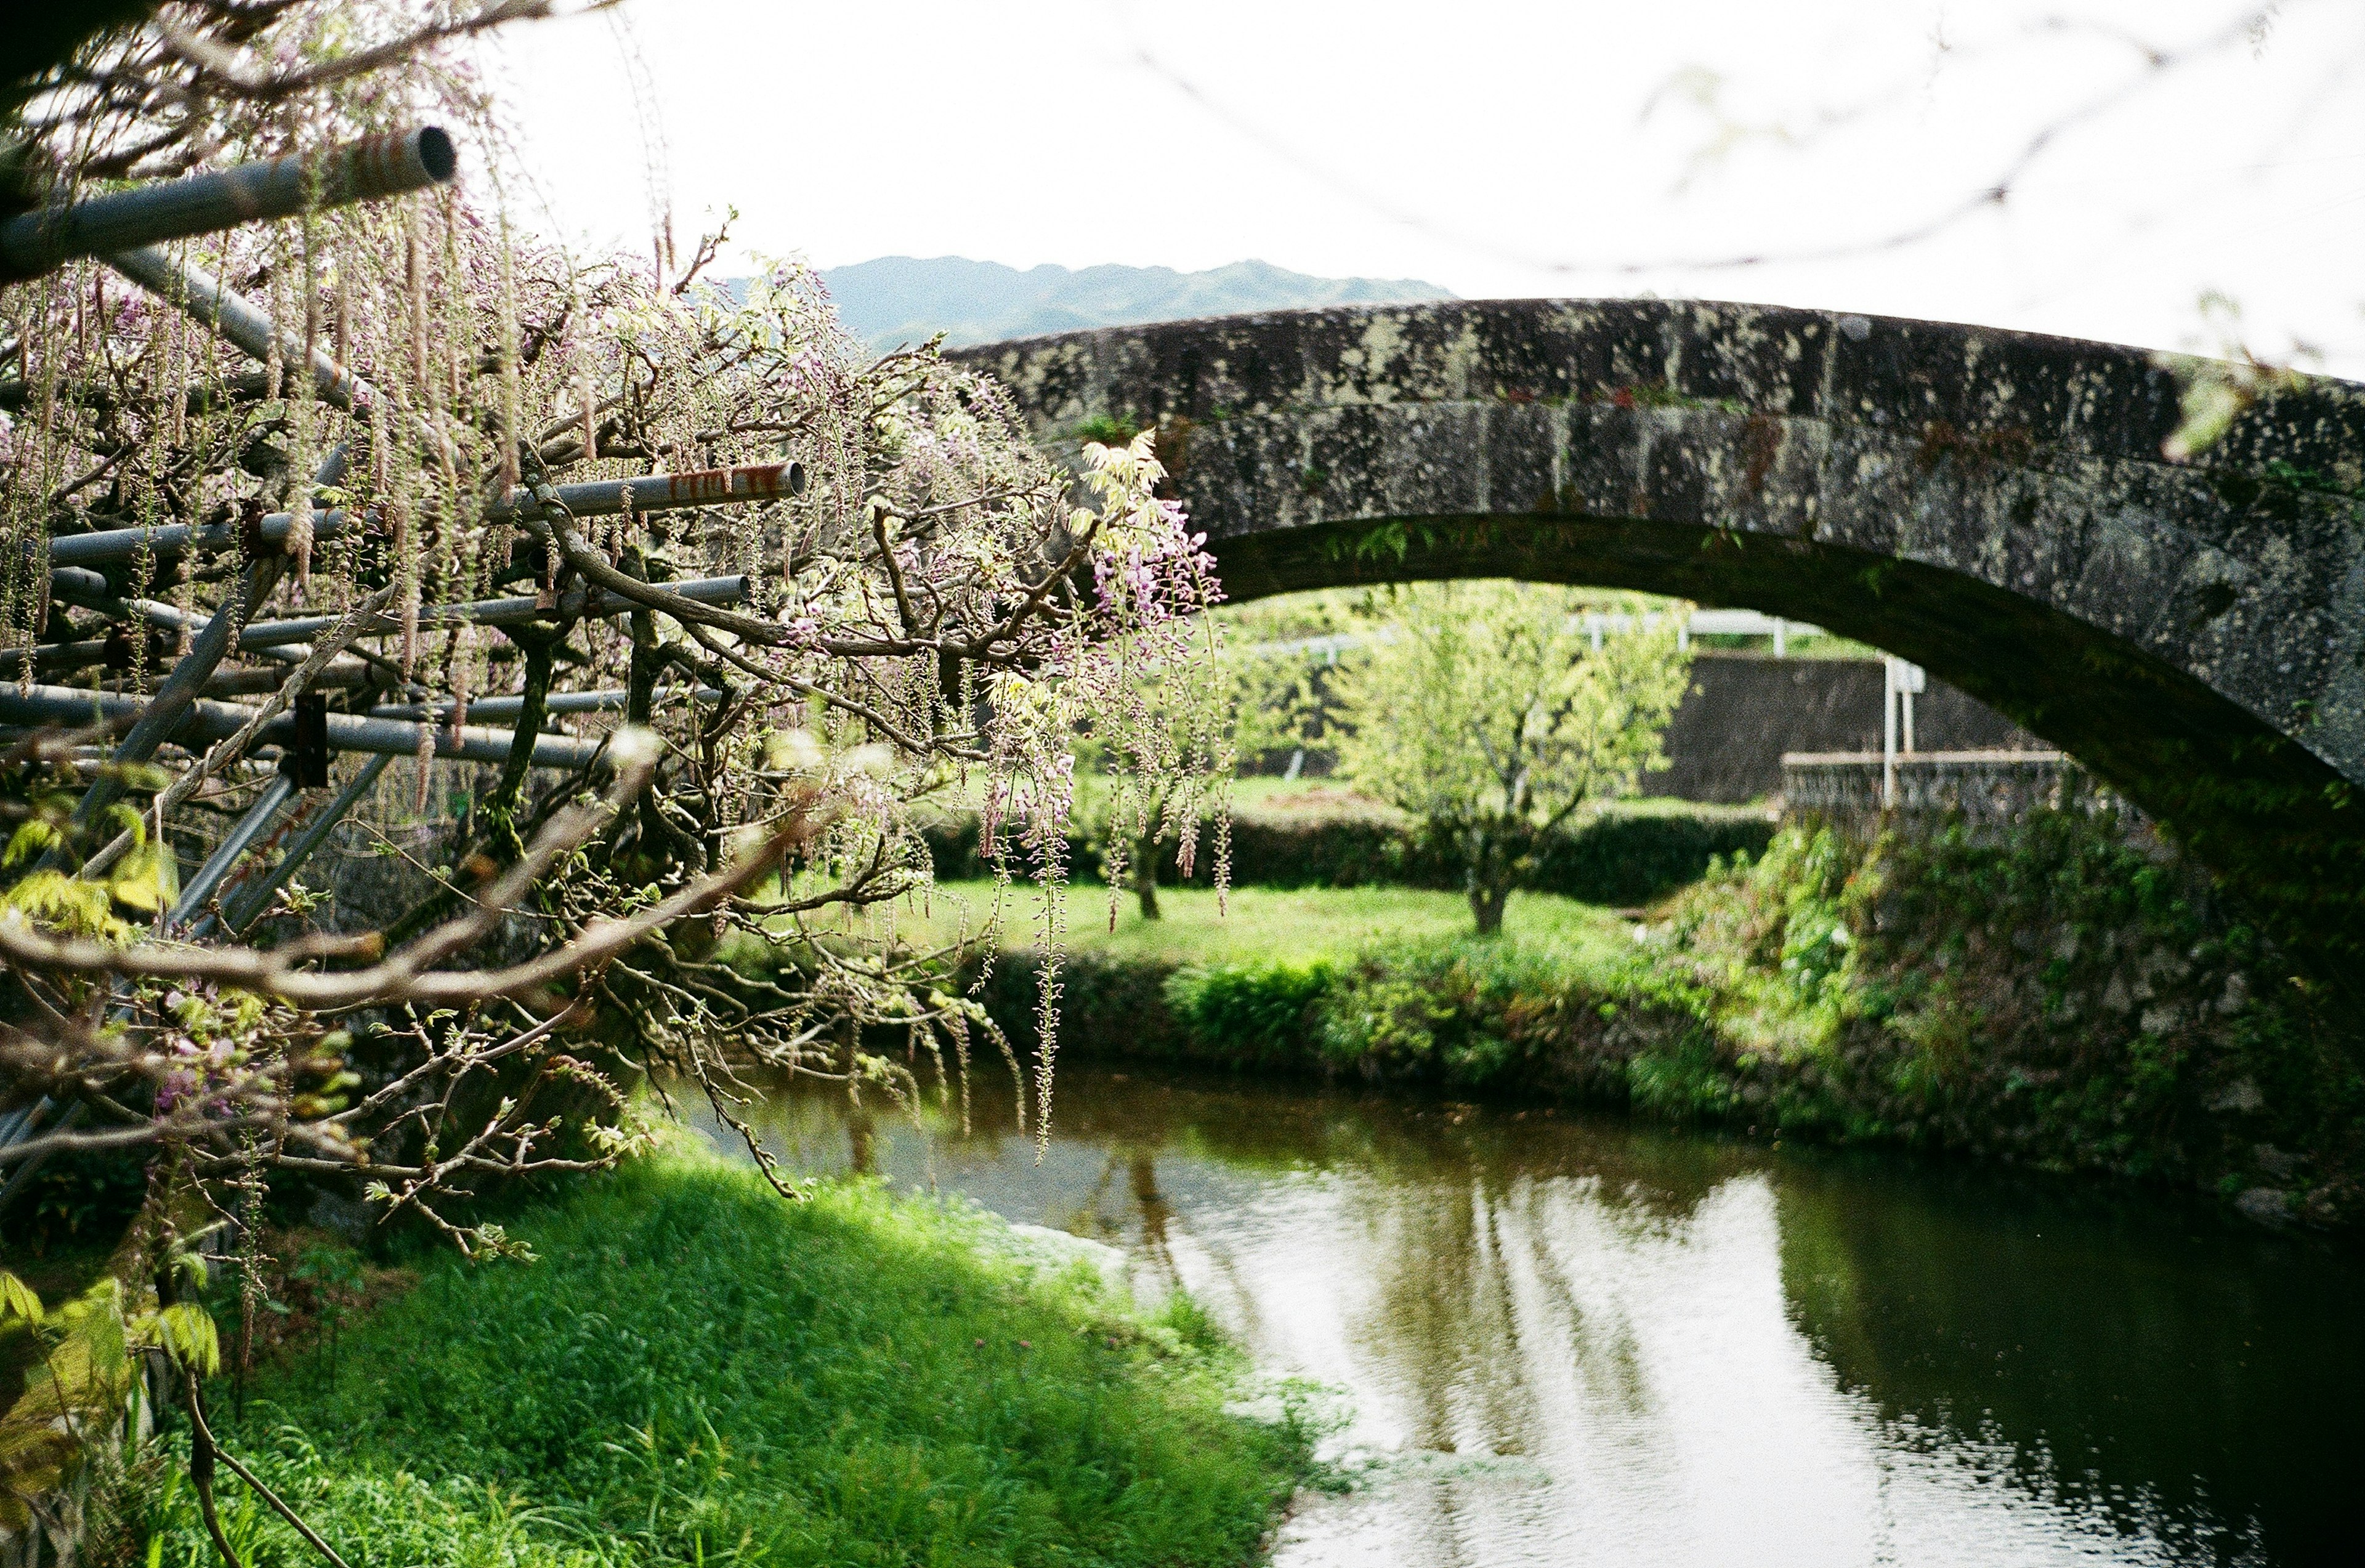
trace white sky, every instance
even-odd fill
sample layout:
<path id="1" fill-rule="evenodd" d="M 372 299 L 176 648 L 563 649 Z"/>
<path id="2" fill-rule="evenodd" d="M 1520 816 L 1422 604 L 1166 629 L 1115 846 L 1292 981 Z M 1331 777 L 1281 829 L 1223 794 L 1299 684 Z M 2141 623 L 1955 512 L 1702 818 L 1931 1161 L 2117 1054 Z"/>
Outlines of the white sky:
<path id="1" fill-rule="evenodd" d="M 2210 289 L 2238 301 L 2245 341 L 2267 354 L 2314 344 L 2321 369 L 2365 379 L 2365 0 L 2283 0 L 2261 45 L 2240 41 L 2178 72 L 2145 73 L 2140 46 L 2176 50 L 2224 31 L 2250 7 L 2224 0 L 1561 0 L 1556 4 L 1116 0 L 633 0 L 623 13 L 519 28 L 490 47 L 489 65 L 548 222 L 573 240 L 645 250 L 654 213 L 671 207 L 682 248 L 729 203 L 746 249 L 834 265 L 887 254 L 1200 268 L 1251 257 L 1317 274 L 1421 277 L 1464 296 L 1660 294 L 1760 300 L 1990 323 L 2161 347 L 2218 348 L 2197 302 Z M 1862 254 L 1720 270 L 1642 263 L 1748 254 L 1788 255 L 1898 233 L 1989 186 L 2037 131 L 2125 84 L 2136 88 L 2108 111 L 2063 129 L 2003 207 L 1984 207 L 1926 242 Z M 1722 126 L 1753 131 L 1713 155 Z"/>

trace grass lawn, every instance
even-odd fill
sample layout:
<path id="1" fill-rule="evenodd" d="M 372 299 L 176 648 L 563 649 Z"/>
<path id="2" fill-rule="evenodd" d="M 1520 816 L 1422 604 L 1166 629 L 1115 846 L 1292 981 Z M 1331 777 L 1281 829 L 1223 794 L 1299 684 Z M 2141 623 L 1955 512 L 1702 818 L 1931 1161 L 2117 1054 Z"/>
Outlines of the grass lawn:
<path id="1" fill-rule="evenodd" d="M 1302 777 L 1294 780 L 1272 775 L 1235 777 L 1228 785 L 1227 799 L 1234 809 L 1279 811 L 1342 806 L 1394 814 L 1392 809 L 1354 790 L 1343 778 Z"/>
<path id="2" fill-rule="evenodd" d="M 1160 888 L 1161 920 L 1146 923 L 1129 891 L 1119 898 L 1115 928 L 1110 930 L 1108 890 L 1096 882 L 1067 890 L 1068 950 L 1194 965 L 1280 958 L 1344 960 L 1377 947 L 1473 936 L 1473 917 L 1466 899 L 1455 892 L 1385 887 L 1283 890 L 1244 888 L 1230 890 L 1223 914 L 1211 889 Z M 1608 909 L 1552 895 L 1521 892 L 1513 894 L 1506 913 L 1505 937 L 1515 946 L 1564 950 L 1582 962 L 1625 951 L 1631 940 L 1627 923 Z M 964 907 L 972 930 L 992 906 L 996 890 L 991 881 L 940 883 L 927 909 L 899 910 L 894 918 L 913 940 L 947 939 L 957 930 Z M 1031 888 L 1020 884 L 1004 891 L 1004 946 L 1024 947 L 1032 942 L 1035 895 Z"/>
<path id="3" fill-rule="evenodd" d="M 1235 1564 L 1249 1562 L 1306 1467 L 1306 1434 L 1227 1415 L 1239 1364 L 1184 1301 L 1152 1320 L 1106 1295 L 1084 1269 L 1053 1278 L 980 1242 L 992 1222 L 851 1182 L 794 1204 L 714 1157 L 675 1154 L 638 1161 L 511 1226 L 542 1255 L 536 1262 L 474 1265 L 444 1254 L 424 1263 L 420 1283 L 344 1334 L 340 1378 L 308 1358 L 273 1375 L 222 1437 L 355 1564 L 587 1568 L 608 1564 Z M 315 1563 L 308 1550 L 225 1473 L 219 1480 L 233 1543 L 251 1568 Z M 214 1562 L 185 1482 L 174 1480 L 153 1502 L 151 1568 L 201 1568 Z"/>

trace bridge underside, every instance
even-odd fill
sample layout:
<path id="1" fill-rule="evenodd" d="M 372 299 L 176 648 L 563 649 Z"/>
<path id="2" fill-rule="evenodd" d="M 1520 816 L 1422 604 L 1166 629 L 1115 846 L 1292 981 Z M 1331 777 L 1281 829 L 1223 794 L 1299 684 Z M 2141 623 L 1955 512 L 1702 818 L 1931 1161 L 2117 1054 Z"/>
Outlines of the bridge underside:
<path id="1" fill-rule="evenodd" d="M 1642 590 L 1807 621 L 1912 660 L 2072 755 L 2146 812 L 2176 826 L 2196 853 L 2237 870 L 2244 880 L 2313 905 L 2331 889 L 2327 850 L 2365 868 L 2359 813 L 2345 805 L 2350 789 L 2337 770 L 2190 675 L 2056 610 L 1920 563 L 1804 541 L 1749 538 L 1638 520 L 1432 518 L 1371 525 L 1331 525 L 1214 541 L 1227 595 L 1236 601 L 1320 588 L 1491 577 Z"/>
<path id="2" fill-rule="evenodd" d="M 967 351 L 1010 386 L 1046 439 L 1154 422 L 1176 492 L 1208 535 L 1233 598 L 1384 580 L 1494 576 L 1638 588 L 1809 620 L 1911 658 L 2073 754 L 2300 926 L 2338 927 L 2350 952 L 2365 948 L 2365 388 L 2319 382 L 2261 398 L 2199 463 L 2169 464 L 2160 446 L 2180 420 L 2180 378 L 2137 351 L 1951 326 L 1721 304 L 1518 301 L 1294 313 L 1097 331 Z"/>

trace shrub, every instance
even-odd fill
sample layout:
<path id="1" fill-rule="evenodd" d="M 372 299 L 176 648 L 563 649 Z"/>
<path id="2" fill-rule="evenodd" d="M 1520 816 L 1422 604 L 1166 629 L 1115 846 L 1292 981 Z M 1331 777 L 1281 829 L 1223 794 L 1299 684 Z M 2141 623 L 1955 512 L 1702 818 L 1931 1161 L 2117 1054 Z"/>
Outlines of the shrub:
<path id="1" fill-rule="evenodd" d="M 1764 854 L 1774 827 L 1760 814 L 1706 808 L 1698 811 L 1605 812 L 1547 842 L 1525 889 L 1626 908 L 1647 905 L 1707 875 L 1721 862 Z M 1243 810 L 1233 814 L 1229 867 L 1234 885 L 1300 888 L 1396 885 L 1460 890 L 1463 880 L 1449 854 L 1421 842 L 1400 815 L 1362 803 L 1308 810 Z M 991 875 L 979 853 L 977 821 L 966 814 L 951 816 L 927 830 L 926 838 L 939 879 L 967 879 Z M 1069 839 L 1070 875 L 1080 882 L 1103 875 L 1099 854 L 1082 836 Z M 1171 844 L 1161 853 L 1160 881 L 1180 882 Z M 1195 881 L 1212 881 L 1212 857 L 1203 852 Z"/>
<path id="2" fill-rule="evenodd" d="M 1162 996 L 1179 1022 L 1205 1049 L 1244 1054 L 1260 1064 L 1284 1065 L 1302 1060 L 1305 1044 L 1316 1026 L 1312 1014 L 1330 994 L 1335 977 L 1328 964 L 1278 961 L 1183 969 L 1167 978 Z"/>

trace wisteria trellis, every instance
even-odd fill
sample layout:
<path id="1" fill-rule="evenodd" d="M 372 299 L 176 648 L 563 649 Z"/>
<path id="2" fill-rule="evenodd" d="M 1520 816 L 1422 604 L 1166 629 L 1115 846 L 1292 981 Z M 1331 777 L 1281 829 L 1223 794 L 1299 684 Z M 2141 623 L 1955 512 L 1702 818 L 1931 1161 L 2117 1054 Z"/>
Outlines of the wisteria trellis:
<path id="1" fill-rule="evenodd" d="M 958 1083 L 984 1015 L 951 981 L 948 953 L 911 951 L 883 912 L 928 890 L 914 806 L 957 790 L 977 801 L 999 859 L 1042 883 L 1041 937 L 1055 957 L 1076 740 L 1159 775 L 1164 808 L 1196 832 L 1219 758 L 1165 740 L 1140 676 L 1184 680 L 1211 655 L 1202 611 L 1219 597 L 1208 556 L 1160 486 L 1151 440 L 1083 448 L 1084 484 L 1034 447 L 999 386 L 919 347 L 871 359 L 842 333 L 816 279 L 793 263 L 723 286 L 704 277 L 717 246 L 586 260 L 528 238 L 508 217 L 496 159 L 410 195 L 358 201 L 329 150 L 441 119 L 464 154 L 502 145 L 450 17 L 390 4 L 252 12 L 193 4 L 182 22 L 95 45 L 83 81 L 182 72 L 182 95 L 90 98 L 34 136 L 52 172 L 50 238 L 151 127 L 194 95 L 217 106 L 177 168 L 295 155 L 302 198 L 286 218 L 101 255 L 71 254 L 0 295 L 0 706 L 10 823 L 0 948 L 34 1022 L 0 1026 L 0 1173 L 54 1148 L 150 1142 L 199 1188 L 275 1161 L 367 1165 L 383 1209 L 441 1215 L 438 1194 L 479 1174 L 605 1159 L 633 1136 L 615 1127 L 616 1063 L 684 1070 L 735 1123 L 741 1065 L 764 1061 L 903 1092 Z M 471 762 L 490 768 L 432 894 L 372 932 L 327 933 L 278 849 L 316 844 L 339 811 L 370 829 L 432 812 Z M 238 816 L 204 868 L 176 890 L 161 879 L 174 815 L 200 806 Z M 356 1020 L 398 1047 L 373 1077 L 350 1070 Z M 1048 1047 L 1029 1070 L 1037 1127 L 1050 1111 Z M 355 789 L 345 753 L 407 790 Z M 753 941 L 775 961 L 725 964 L 725 945 Z M 1057 963 L 1045 964 L 1042 1008 L 1056 1017 Z"/>

